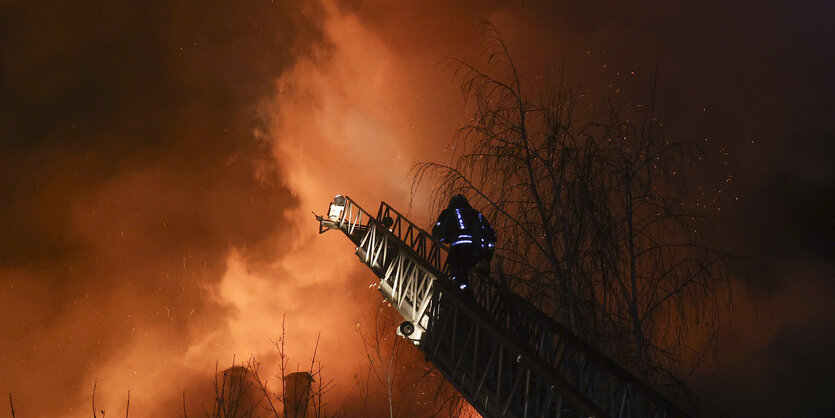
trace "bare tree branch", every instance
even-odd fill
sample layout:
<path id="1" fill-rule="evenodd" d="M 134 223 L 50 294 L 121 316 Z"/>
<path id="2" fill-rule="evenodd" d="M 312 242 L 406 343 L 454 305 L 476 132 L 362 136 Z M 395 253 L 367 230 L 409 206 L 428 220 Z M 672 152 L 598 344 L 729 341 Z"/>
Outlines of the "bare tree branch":
<path id="1" fill-rule="evenodd" d="M 707 155 L 696 142 L 677 138 L 667 131 L 658 115 L 662 107 L 657 98 L 658 81 L 655 74 L 642 86 L 626 79 L 623 86 L 597 101 L 585 101 L 562 74 L 554 84 L 548 75 L 543 86 L 532 86 L 521 75 L 497 29 L 487 23 L 482 47 L 485 65 L 479 66 L 458 60 L 448 60 L 448 66 L 461 81 L 461 94 L 473 115 L 452 141 L 453 154 L 450 163 L 422 162 L 413 167 L 412 192 L 427 181 L 437 185 L 432 199 L 438 211 L 452 194 L 464 193 L 492 219 L 500 240 L 496 261 L 502 269 L 501 280 L 591 344 L 657 386 L 683 388 L 679 376 L 692 371 L 715 341 L 720 307 L 731 303 L 730 285 L 737 257 L 711 246 L 706 238 L 716 214 L 708 210 L 706 193 L 710 180 Z M 689 338 L 695 333 L 706 335 L 704 339 Z"/>

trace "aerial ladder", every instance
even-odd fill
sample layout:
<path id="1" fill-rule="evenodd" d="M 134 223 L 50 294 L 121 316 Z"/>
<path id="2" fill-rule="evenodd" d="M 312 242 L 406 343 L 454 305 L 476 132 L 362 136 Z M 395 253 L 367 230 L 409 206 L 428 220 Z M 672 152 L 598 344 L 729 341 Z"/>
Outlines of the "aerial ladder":
<path id="1" fill-rule="evenodd" d="M 471 296 L 463 294 L 447 279 L 446 247 L 383 201 L 374 216 L 346 196 L 337 195 L 329 206 L 327 216 L 317 216 L 320 234 L 330 230 L 340 230 L 355 244 L 357 257 L 379 278 L 378 288 L 384 298 L 404 319 L 396 333 L 409 339 L 479 413 L 487 417 L 604 417 L 617 418 L 650 417 L 659 418 L 687 416 L 683 411 L 603 355 L 591 348 L 566 328 L 521 297 L 474 274 L 471 278 Z"/>

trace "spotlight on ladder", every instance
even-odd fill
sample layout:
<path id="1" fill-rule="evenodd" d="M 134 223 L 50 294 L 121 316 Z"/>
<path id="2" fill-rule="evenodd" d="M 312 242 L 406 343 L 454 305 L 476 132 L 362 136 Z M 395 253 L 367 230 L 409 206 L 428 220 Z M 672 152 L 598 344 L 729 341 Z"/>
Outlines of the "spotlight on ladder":
<path id="1" fill-rule="evenodd" d="M 344 211 L 347 200 L 343 195 L 336 195 L 334 198 L 332 203 L 330 203 L 327 216 L 320 216 L 313 213 L 320 225 L 319 232 L 321 234 L 336 227 L 339 227 Z"/>
<path id="2" fill-rule="evenodd" d="M 329 206 L 328 216 L 329 220 L 337 223 L 340 219 L 344 210 L 346 202 L 346 198 L 341 195 L 336 195 L 333 200 L 333 201 Z"/>

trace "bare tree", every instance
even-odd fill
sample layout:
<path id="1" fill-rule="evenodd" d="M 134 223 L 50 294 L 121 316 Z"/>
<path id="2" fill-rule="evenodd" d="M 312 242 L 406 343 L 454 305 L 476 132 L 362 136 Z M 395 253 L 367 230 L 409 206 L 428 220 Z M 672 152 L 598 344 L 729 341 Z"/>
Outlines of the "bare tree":
<path id="1" fill-rule="evenodd" d="M 699 333 L 715 334 L 718 330 L 720 313 L 724 305 L 732 303 L 731 284 L 737 257 L 728 252 L 711 246 L 705 234 L 712 228 L 719 207 L 717 203 L 720 190 L 710 193 L 706 190 L 711 183 L 710 166 L 704 163 L 708 155 L 693 141 L 672 139 L 656 116 L 656 88 L 654 77 L 643 101 L 637 94 L 610 97 L 603 117 L 595 126 L 601 139 L 601 179 L 609 214 L 601 225 L 610 239 L 603 258 L 611 270 L 608 274 L 623 301 L 609 300 L 609 310 L 629 331 L 628 346 L 638 369 L 644 371 L 653 365 L 675 370 L 688 363 L 691 369 L 702 359 L 706 346 L 700 347 L 689 344 Z"/>
<path id="2" fill-rule="evenodd" d="M 455 193 L 464 193 L 491 218 L 500 238 L 495 279 L 525 297 L 587 341 L 652 383 L 669 382 L 669 374 L 679 375 L 698 362 L 713 341 L 693 338 L 695 332 L 714 336 L 719 325 L 718 316 L 723 304 L 730 303 L 732 254 L 712 248 L 703 235 L 713 214 L 705 204 L 704 165 L 706 158 L 694 141 L 670 139 L 657 115 L 655 79 L 643 88 L 621 88 L 607 94 L 604 100 L 583 99 L 573 84 L 549 71 L 535 87 L 517 69 L 499 32 L 488 24 L 483 50 L 487 61 L 483 68 L 457 60 L 449 61 L 473 116 L 453 140 L 454 158 L 450 164 L 427 162 L 416 165 L 413 189 L 431 179 L 436 186 L 435 202 L 439 206 Z"/>
<path id="3" fill-rule="evenodd" d="M 372 335 L 364 332 L 358 321 L 356 330 L 362 341 L 365 356 L 369 363 L 369 370 L 364 378 L 365 384 L 364 392 L 361 384 L 360 388 L 364 403 L 367 409 L 368 404 L 370 376 L 373 374 L 386 392 L 386 397 L 389 414 L 392 418 L 398 414 L 400 405 L 394 398 L 394 389 L 398 376 L 399 362 L 403 348 L 403 339 L 397 337 L 390 331 L 395 329 L 396 324 L 389 319 L 382 313 L 384 301 L 375 311 L 374 325 L 371 329 Z M 358 384 L 362 382 L 363 378 L 359 378 Z"/>
<path id="4" fill-rule="evenodd" d="M 363 327 L 359 321 L 356 322 L 356 331 L 362 341 L 366 363 L 362 365 L 354 377 L 362 404 L 361 409 L 366 416 L 380 416 L 380 410 L 386 409 L 390 417 L 407 416 L 456 417 L 462 415 L 462 411 L 468 407 L 468 403 L 432 364 L 426 361 L 423 354 L 412 347 L 405 338 L 396 336 L 394 332 L 399 323 L 400 317 L 390 309 L 388 302 L 381 300 L 372 319 L 368 318 L 369 326 Z"/>
<path id="5" fill-rule="evenodd" d="M 261 363 L 253 356 L 245 363 L 238 366 L 234 365 L 223 372 L 222 377 L 216 372 L 215 387 L 215 401 L 210 412 L 204 409 L 205 416 L 215 418 L 246 418 L 260 416 L 266 416 L 278 418 L 298 418 L 311 416 L 316 418 L 339 417 L 341 412 L 330 414 L 327 407 L 326 396 L 334 387 L 334 380 L 325 376 L 323 364 L 317 359 L 319 340 L 318 335 L 312 355 L 309 368 L 301 371 L 311 380 L 301 387 L 292 387 L 289 394 L 287 382 L 300 372 L 297 367 L 296 373 L 288 373 L 289 356 L 286 350 L 286 333 L 285 322 L 283 317 L 281 335 L 273 343 L 279 355 L 278 372 L 275 376 L 279 383 L 280 392 L 270 389 L 269 381 L 260 376 Z M 292 412 L 287 409 L 289 403 L 295 403 L 291 406 Z M 298 393 L 299 389 L 305 393 Z"/>

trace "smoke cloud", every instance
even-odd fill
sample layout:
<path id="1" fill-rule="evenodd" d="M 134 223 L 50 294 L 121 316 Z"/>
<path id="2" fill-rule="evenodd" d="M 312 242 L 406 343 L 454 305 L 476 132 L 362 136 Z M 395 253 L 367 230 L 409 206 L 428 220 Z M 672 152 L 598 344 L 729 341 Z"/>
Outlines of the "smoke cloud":
<path id="1" fill-rule="evenodd" d="M 349 411 L 356 406 L 355 374 L 364 361 L 356 328 L 378 308 L 372 277 L 354 258 L 349 242 L 334 232 L 318 236 L 311 212 L 321 213 L 334 194 L 348 194 L 371 212 L 382 199 L 424 224 L 431 222 L 430 185 L 410 197 L 410 169 L 417 160 L 450 161 L 450 140 L 467 117 L 453 76 L 443 65 L 449 56 L 477 62 L 483 20 L 496 24 L 519 68 L 533 83 L 552 68 L 592 91 L 601 91 L 614 73 L 635 72 L 643 81 L 657 71 L 674 134 L 707 140 L 728 152 L 726 172 L 735 178 L 722 193 L 735 198 L 722 210 L 728 223 L 727 242 L 738 252 L 762 261 L 764 273 L 751 281 L 736 310 L 737 324 L 722 336 L 719 357 L 693 380 L 721 409 L 743 416 L 772 416 L 803 399 L 809 416 L 832 414 L 830 372 L 811 382 L 803 377 L 817 370 L 832 370 L 832 270 L 832 212 L 833 64 L 832 5 L 781 8 L 746 2 L 712 4 L 594 1 L 581 3 L 324 1 L 205 3 L 182 0 L 131 5 L 113 2 L 71 6 L 42 1 L 4 3 L 0 19 L 0 192 L 0 391 L 12 392 L 20 416 L 76 416 L 87 413 L 93 383 L 97 384 L 96 405 L 112 414 L 122 410 L 129 389 L 132 416 L 174 416 L 182 410 L 182 395 L 195 414 L 209 391 L 216 361 L 221 369 L 254 355 L 271 381 L 278 357 L 270 339 L 279 337 L 284 318 L 292 366 L 306 367 L 321 330 L 317 356 L 337 384 L 330 402 Z"/>
<path id="2" fill-rule="evenodd" d="M 300 4 L 268 3 L 212 5 L 185 1 L 138 4 L 100 3 L 85 6 L 34 2 L 4 6 L 2 29 L 2 126 L 0 250 L 0 388 L 13 394 L 18 413 L 29 416 L 76 416 L 87 407 L 93 384 L 98 381 L 97 406 L 110 411 L 122 410 L 129 388 L 133 410 L 149 415 L 168 397 L 177 397 L 198 377 L 212 376 L 215 360 L 230 362 L 232 353 L 248 357 L 249 350 L 236 322 L 241 314 L 234 292 L 227 296 L 226 283 L 235 279 L 241 263 L 255 270 L 273 265 L 278 256 L 292 251 L 291 241 L 297 227 L 288 214 L 300 203 L 279 175 L 280 167 L 270 155 L 270 144 L 255 134 L 264 124 L 257 114 L 257 99 L 272 88 L 272 82 L 311 44 L 323 42 L 315 11 Z"/>

